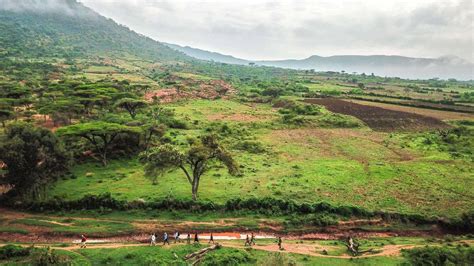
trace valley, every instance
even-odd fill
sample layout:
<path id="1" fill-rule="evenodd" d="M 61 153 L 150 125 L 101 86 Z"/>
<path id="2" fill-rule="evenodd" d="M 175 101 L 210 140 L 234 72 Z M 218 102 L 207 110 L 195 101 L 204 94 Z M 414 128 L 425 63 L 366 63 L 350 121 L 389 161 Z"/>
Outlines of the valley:
<path id="1" fill-rule="evenodd" d="M 474 207 L 474 82 L 453 79 L 406 79 L 340 71 L 301 70 L 200 60 L 122 26 L 76 1 L 66 1 L 70 13 L 0 10 L 0 234 L 0 265 L 188 265 L 193 263 L 207 265 L 417 265 L 419 260 L 437 254 L 451 258 L 453 264 L 467 265 L 473 253 Z M 202 235 L 201 243 L 161 245 L 163 232 Z M 207 242 L 212 232 L 220 246 L 195 260 L 187 260 L 185 256 L 215 245 Z M 244 246 L 245 235 L 257 234 L 256 246 Z M 86 235 L 89 243 L 85 250 L 78 247 L 81 235 Z M 159 246 L 149 246 L 150 234 L 158 234 Z M 356 241 L 357 253 L 350 250 L 350 241 Z M 276 244 L 280 236 L 283 240 L 282 249 Z"/>

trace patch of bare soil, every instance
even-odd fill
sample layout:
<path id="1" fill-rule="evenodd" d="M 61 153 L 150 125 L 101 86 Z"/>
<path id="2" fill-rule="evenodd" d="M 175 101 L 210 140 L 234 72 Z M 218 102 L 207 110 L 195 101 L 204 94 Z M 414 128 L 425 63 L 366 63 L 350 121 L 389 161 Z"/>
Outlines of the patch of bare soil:
<path id="1" fill-rule="evenodd" d="M 431 117 L 442 120 L 455 120 L 470 119 L 474 119 L 474 114 L 469 113 L 465 113 L 450 111 L 436 110 L 424 108 L 420 108 L 408 106 L 404 106 L 395 104 L 381 103 L 369 101 L 359 100 L 354 100 L 346 100 L 354 103 L 359 104 L 378 107 L 391 110 L 404 112 L 413 113 L 425 116 Z"/>
<path id="2" fill-rule="evenodd" d="M 212 100 L 221 98 L 222 99 L 228 98 L 236 93 L 236 89 L 229 84 L 221 80 L 211 80 L 209 81 L 188 81 L 188 83 L 185 83 L 184 88 L 177 88 L 163 89 L 155 91 L 148 92 L 145 96 L 145 100 L 150 101 L 157 100 L 163 103 L 173 102 L 186 99 L 208 99 Z M 188 84 L 190 86 L 185 86 Z"/>
<path id="3" fill-rule="evenodd" d="M 268 116 L 259 116 L 248 114 L 213 114 L 207 116 L 208 120 L 213 121 L 217 121 L 224 120 L 228 121 L 245 122 L 252 122 L 266 120 L 272 117 Z"/>
<path id="4" fill-rule="evenodd" d="M 440 120 L 435 118 L 413 113 L 391 110 L 379 107 L 364 105 L 333 98 L 322 98 L 320 99 L 306 99 L 305 102 L 325 106 L 329 111 L 353 116 L 361 120 L 374 130 L 391 132 L 392 131 L 419 131 L 424 130 L 449 128 L 450 126 Z"/>

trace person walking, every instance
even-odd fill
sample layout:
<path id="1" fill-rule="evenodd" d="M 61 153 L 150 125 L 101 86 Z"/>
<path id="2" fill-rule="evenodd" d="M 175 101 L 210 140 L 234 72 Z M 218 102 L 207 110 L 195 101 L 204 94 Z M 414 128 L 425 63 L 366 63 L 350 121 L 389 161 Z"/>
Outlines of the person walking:
<path id="1" fill-rule="evenodd" d="M 250 246 L 250 241 L 248 233 L 246 236 L 246 240 L 244 246 Z"/>
<path id="2" fill-rule="evenodd" d="M 255 245 L 256 243 L 255 242 L 255 238 L 254 233 L 251 233 L 250 245 Z"/>
<path id="3" fill-rule="evenodd" d="M 87 243 L 85 242 L 87 242 L 87 238 L 83 235 L 81 235 L 81 243 L 80 248 L 85 248 L 87 247 Z"/>
<path id="4" fill-rule="evenodd" d="M 213 233 L 211 233 L 209 243 L 213 242 L 212 243 L 214 244 L 215 243 L 214 240 Z"/>
<path id="5" fill-rule="evenodd" d="M 150 246 L 155 246 L 156 244 L 156 235 L 157 234 L 153 233 L 150 238 L 151 239 Z"/>
<path id="6" fill-rule="evenodd" d="M 177 230 L 174 235 L 175 241 L 174 240 L 175 243 L 179 242 L 179 240 L 180 234 Z"/>
<path id="7" fill-rule="evenodd" d="M 187 243 L 189 246 L 191 239 L 190 233 L 189 232 L 187 235 Z"/>
<path id="8" fill-rule="evenodd" d="M 278 237 L 278 244 L 279 250 L 283 250 L 282 245 L 282 238 L 280 237 Z"/>
<path id="9" fill-rule="evenodd" d="M 198 235 L 199 234 L 195 233 L 194 238 L 194 243 L 199 243 Z"/>
<path id="10" fill-rule="evenodd" d="M 165 232 L 163 238 L 163 245 L 167 244 L 170 245 L 169 240 L 169 238 L 167 232 Z"/>

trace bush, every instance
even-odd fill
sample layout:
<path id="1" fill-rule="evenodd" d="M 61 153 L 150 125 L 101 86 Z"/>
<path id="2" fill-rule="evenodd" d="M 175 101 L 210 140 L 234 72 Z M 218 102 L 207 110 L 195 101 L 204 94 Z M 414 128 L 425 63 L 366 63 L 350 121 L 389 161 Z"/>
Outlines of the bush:
<path id="1" fill-rule="evenodd" d="M 266 148 L 264 147 L 262 143 L 255 141 L 251 141 L 245 140 L 247 141 L 240 141 L 236 144 L 235 144 L 233 148 L 239 150 L 247 151 L 247 152 L 255 154 L 265 153 L 266 152 Z"/>
<path id="2" fill-rule="evenodd" d="M 18 257 L 22 257 L 27 256 L 31 254 L 32 248 L 22 248 L 24 247 L 9 244 L 0 248 L 0 260 L 4 260 L 13 258 Z"/>
<path id="3" fill-rule="evenodd" d="M 101 195 L 87 195 L 80 199 L 71 201 L 64 201 L 58 198 L 48 201 L 21 202 L 1 201 L 5 207 L 6 206 L 33 211 L 59 211 L 82 210 L 98 210 L 102 213 L 114 210 L 132 210 L 136 209 L 151 210 L 184 210 L 194 212 L 219 211 L 227 212 L 238 211 L 248 211 L 261 214 L 272 215 L 313 214 L 313 217 L 309 217 L 307 221 L 311 224 L 324 226 L 333 223 L 337 216 L 349 218 L 352 217 L 362 217 L 367 218 L 380 217 L 386 221 L 397 221 L 405 223 L 426 224 L 434 224 L 440 222 L 436 219 L 415 214 L 385 213 L 387 212 L 372 212 L 362 208 L 353 206 L 334 206 L 325 202 L 320 202 L 312 204 L 306 203 L 299 204 L 291 200 L 276 199 L 271 197 L 242 199 L 236 198 L 228 200 L 224 205 L 216 204 L 212 202 L 204 201 L 194 201 L 190 199 L 178 199 L 170 197 L 157 201 L 134 200 L 129 202 L 113 198 L 109 192 Z M 448 229 L 453 230 L 459 230 L 465 232 L 471 232 L 473 227 L 474 214 L 467 213 L 462 216 L 461 220 L 450 222 L 445 222 L 441 224 Z M 317 215 L 330 215 L 325 217 Z"/>
<path id="4" fill-rule="evenodd" d="M 219 251 L 211 253 L 205 256 L 204 260 L 202 261 L 203 265 L 215 266 L 226 265 L 235 265 L 250 264 L 256 260 L 246 251 L 238 250 L 225 250 L 225 252 L 221 252 Z"/>
<path id="5" fill-rule="evenodd" d="M 328 114 L 330 115 L 325 115 L 319 119 L 318 120 L 319 124 L 322 126 L 330 127 L 347 128 L 354 128 L 359 127 L 361 126 L 360 122 L 348 116 L 346 116 L 339 114 Z"/>
<path id="6" fill-rule="evenodd" d="M 450 248 L 444 247 L 425 247 L 423 248 L 418 248 L 410 250 L 403 250 L 403 255 L 410 261 L 405 265 L 471 265 L 474 260 L 474 247 L 467 247 Z"/>
<path id="7" fill-rule="evenodd" d="M 321 107 L 317 105 L 311 104 L 306 104 L 294 102 L 282 102 L 278 104 L 284 104 L 282 109 L 278 111 L 282 114 L 306 115 L 319 115 L 321 112 Z"/>
<path id="8" fill-rule="evenodd" d="M 295 226 L 307 225 L 323 227 L 332 225 L 336 225 L 338 223 L 338 219 L 335 215 L 323 214 L 313 214 L 309 215 L 296 215 L 291 217 L 287 222 L 287 224 Z"/>

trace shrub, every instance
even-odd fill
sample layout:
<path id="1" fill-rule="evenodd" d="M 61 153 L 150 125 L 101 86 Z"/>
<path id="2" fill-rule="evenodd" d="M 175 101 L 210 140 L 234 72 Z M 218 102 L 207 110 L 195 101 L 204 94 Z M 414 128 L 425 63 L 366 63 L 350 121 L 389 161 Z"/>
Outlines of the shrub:
<path id="1" fill-rule="evenodd" d="M 219 252 L 221 251 L 210 253 L 205 256 L 204 260 L 202 261 L 203 265 L 215 266 L 224 265 L 235 265 L 250 264 L 256 260 L 246 251 L 238 250 L 225 250 L 225 252 Z"/>
<path id="2" fill-rule="evenodd" d="M 240 141 L 235 144 L 233 148 L 239 150 L 247 151 L 247 152 L 251 153 L 258 154 L 266 152 L 266 148 L 264 147 L 262 143 L 255 141 L 251 141 L 247 140 L 245 141 Z"/>
<path id="3" fill-rule="evenodd" d="M 349 128 L 354 128 L 359 127 L 361 126 L 360 122 L 348 116 L 346 116 L 339 114 L 333 114 L 335 113 L 331 114 L 325 115 L 318 119 L 319 124 L 322 126 L 330 127 Z"/>
<path id="4" fill-rule="evenodd" d="M 11 259 L 11 258 L 27 256 L 31 254 L 32 248 L 22 248 L 24 247 L 9 244 L 0 248 L 0 260 Z"/>
<path id="5" fill-rule="evenodd" d="M 283 105 L 283 108 L 278 111 L 282 114 L 306 115 L 319 115 L 321 112 L 321 107 L 317 105 L 311 104 L 306 104 L 295 102 L 281 102 L 280 105 Z"/>
<path id="6" fill-rule="evenodd" d="M 338 223 L 338 219 L 335 215 L 323 214 L 309 214 L 311 215 L 301 216 L 302 215 L 292 216 L 287 222 L 287 224 L 295 226 L 305 225 L 318 226 L 323 227 L 331 225 L 335 225 Z"/>
<path id="7" fill-rule="evenodd" d="M 418 248 L 410 250 L 404 250 L 403 255 L 410 261 L 405 265 L 470 265 L 474 260 L 474 247 L 467 247 L 450 248 L 444 247 L 425 247 L 423 248 Z"/>

